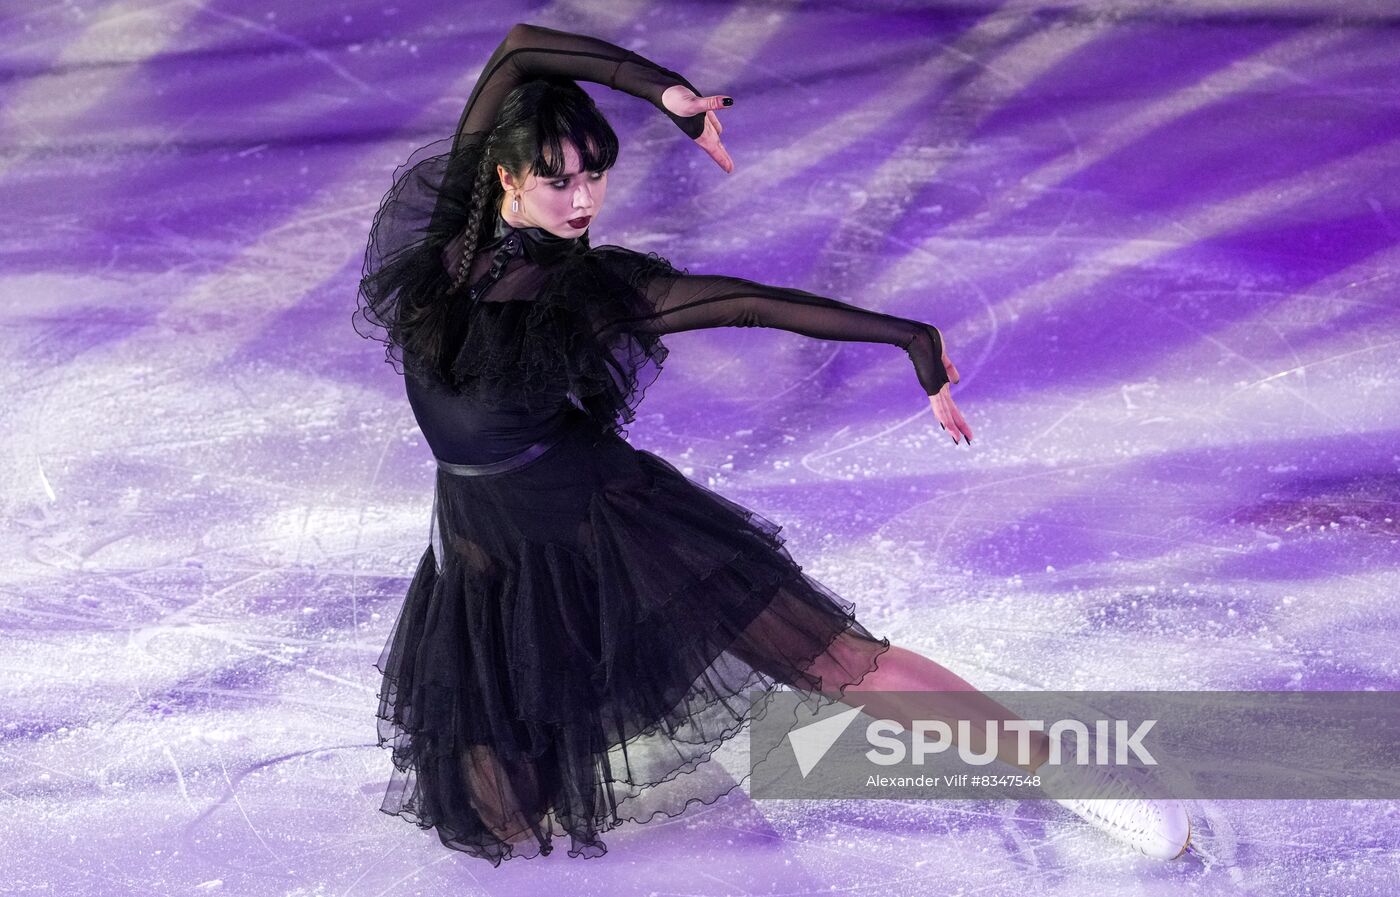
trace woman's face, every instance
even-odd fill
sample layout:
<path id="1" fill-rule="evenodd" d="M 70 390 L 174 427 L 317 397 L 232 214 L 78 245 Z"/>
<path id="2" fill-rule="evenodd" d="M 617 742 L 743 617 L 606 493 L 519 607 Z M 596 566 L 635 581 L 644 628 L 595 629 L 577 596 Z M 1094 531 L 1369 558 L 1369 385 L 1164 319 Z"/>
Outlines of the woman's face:
<path id="1" fill-rule="evenodd" d="M 507 222 L 516 227 L 527 226 L 537 227 L 557 236 L 571 238 L 584 234 L 603 207 L 607 184 L 607 172 L 582 171 L 580 155 L 572 144 L 564 143 L 565 163 L 562 176 L 555 178 L 540 178 L 532 170 L 522 184 L 502 166 L 496 166 L 505 194 L 500 212 Z M 511 201 L 519 196 L 520 212 L 511 212 Z"/>

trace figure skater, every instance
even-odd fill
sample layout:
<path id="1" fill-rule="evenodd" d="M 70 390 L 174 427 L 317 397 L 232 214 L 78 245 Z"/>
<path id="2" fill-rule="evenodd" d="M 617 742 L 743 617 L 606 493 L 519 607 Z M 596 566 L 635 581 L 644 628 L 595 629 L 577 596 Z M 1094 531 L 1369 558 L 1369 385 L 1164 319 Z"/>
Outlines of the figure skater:
<path id="1" fill-rule="evenodd" d="M 787 686 L 819 706 L 841 701 L 909 726 L 912 712 L 892 692 L 949 692 L 959 696 L 948 712 L 974 721 L 1015 717 L 935 661 L 872 635 L 854 616 L 853 606 L 804 573 L 785 548 L 777 524 L 690 480 L 664 459 L 627 443 L 624 428 L 667 354 L 661 335 L 724 326 L 777 328 L 821 339 L 887 343 L 905 350 L 940 425 L 957 445 L 974 435 L 949 393 L 959 377 L 936 327 L 796 290 L 726 276 L 685 273 L 659 255 L 589 242 L 588 227 L 602 213 L 618 137 L 577 80 L 622 90 L 655 105 L 726 172 L 733 171 L 716 111 L 734 103 L 727 95 L 704 96 L 682 76 L 602 39 L 517 23 L 488 60 L 453 136 L 421 148 L 400 168 L 373 221 L 355 318 L 357 331 L 383 340 L 437 464 L 430 537 L 380 659 L 379 744 L 390 749 L 394 768 L 381 810 L 435 830 L 445 846 L 491 861 L 548 854 L 556 836 L 569 835 L 571 857 L 606 853 L 601 834 L 625 822 L 677 816 L 693 803 L 711 803 L 744 781 L 704 786 L 707 759 L 762 711 L 748 697 Z M 1189 823 L 1179 802 L 1150 800 L 1102 772 L 1093 798 L 1059 802 L 1151 857 L 1177 857 L 1189 841 Z M 1034 773 L 1049 754 L 1041 734 L 1027 763 L 1017 763 L 1015 740 L 998 741 L 996 758 Z"/>

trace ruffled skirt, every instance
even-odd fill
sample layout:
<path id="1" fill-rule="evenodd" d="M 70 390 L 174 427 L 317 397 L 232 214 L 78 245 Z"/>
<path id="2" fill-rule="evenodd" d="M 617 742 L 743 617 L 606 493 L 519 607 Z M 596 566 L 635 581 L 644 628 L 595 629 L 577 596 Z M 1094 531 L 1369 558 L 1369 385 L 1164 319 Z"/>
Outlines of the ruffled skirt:
<path id="1" fill-rule="evenodd" d="M 496 475 L 466 476 L 438 470 L 431 537 L 380 658 L 379 743 L 390 750 L 394 769 L 381 810 L 435 830 L 444 845 L 493 862 L 550 853 L 554 837 L 569 836 L 570 856 L 601 856 L 607 849 L 600 834 L 623 823 L 676 817 L 693 803 L 711 803 L 743 783 L 709 760 L 770 707 L 765 697 L 787 685 L 815 712 L 873 671 L 890 640 L 875 637 L 854 619 L 852 605 L 803 573 L 783 546 L 778 525 L 686 478 L 671 464 L 615 435 L 582 425 L 525 467 Z"/>

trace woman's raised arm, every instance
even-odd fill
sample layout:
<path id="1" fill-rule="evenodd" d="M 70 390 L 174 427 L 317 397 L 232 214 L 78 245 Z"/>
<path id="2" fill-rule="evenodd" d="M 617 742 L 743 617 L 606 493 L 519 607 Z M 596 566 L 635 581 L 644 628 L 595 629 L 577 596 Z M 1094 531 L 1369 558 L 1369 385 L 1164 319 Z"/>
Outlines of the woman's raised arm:
<path id="1" fill-rule="evenodd" d="M 698 96 L 698 91 L 682 76 L 628 50 L 597 38 L 518 22 L 513 26 L 487 62 L 460 118 L 453 150 L 459 150 L 465 140 L 482 138 L 493 126 L 504 98 L 511 90 L 532 78 L 554 76 L 599 83 L 646 100 L 663 112 L 691 139 L 699 138 L 704 131 L 706 117 L 703 112 L 686 116 L 673 113 L 663 104 L 662 96 L 668 88 L 681 84 Z"/>

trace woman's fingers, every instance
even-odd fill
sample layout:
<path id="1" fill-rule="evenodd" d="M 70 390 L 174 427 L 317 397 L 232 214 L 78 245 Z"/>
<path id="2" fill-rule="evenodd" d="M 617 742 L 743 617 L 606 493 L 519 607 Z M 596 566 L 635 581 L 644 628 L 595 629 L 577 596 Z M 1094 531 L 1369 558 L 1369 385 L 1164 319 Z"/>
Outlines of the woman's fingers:
<path id="1" fill-rule="evenodd" d="M 721 164 L 725 171 L 732 174 L 734 170 L 734 165 L 727 151 L 721 146 L 720 149 L 722 155 Z"/>
<path id="2" fill-rule="evenodd" d="M 715 125 L 718 119 L 711 114 L 706 114 L 704 130 L 695 140 L 726 172 L 732 173 L 734 169 L 733 162 L 719 138 Z"/>
<path id="3" fill-rule="evenodd" d="M 703 131 L 695 140 L 726 172 L 733 173 L 734 163 L 720 141 L 719 136 L 724 129 L 714 110 L 732 106 L 733 98 L 725 95 L 699 96 L 683 85 L 672 85 L 662 93 L 663 107 L 675 115 L 688 116 L 703 113 Z"/>
<path id="4" fill-rule="evenodd" d="M 662 94 L 662 104 L 668 111 L 683 117 L 707 112 L 707 119 L 711 111 L 734 106 L 733 98 L 727 95 L 699 96 L 683 85 L 678 84 L 669 86 Z"/>
<path id="5" fill-rule="evenodd" d="M 728 173 L 732 173 L 734 169 L 732 160 L 727 152 L 716 139 L 713 144 L 705 147 L 710 156 Z"/>
<path id="6" fill-rule="evenodd" d="M 959 443 L 961 438 L 971 442 L 972 433 L 970 428 L 952 399 L 947 384 L 936 394 L 929 397 L 935 415 L 939 422 L 941 427 L 947 431 L 955 444 Z"/>
<path id="7" fill-rule="evenodd" d="M 970 441 L 971 431 L 961 413 L 951 398 L 951 394 L 946 394 L 946 386 L 943 400 L 947 417 L 947 427 L 953 437 L 954 443 L 958 443 L 960 438 Z"/>
<path id="8" fill-rule="evenodd" d="M 733 105 L 733 98 L 726 95 L 717 95 L 702 97 L 694 93 L 687 86 L 677 84 L 669 86 L 662 94 L 662 104 L 668 111 L 681 116 L 688 116 L 728 107 Z"/>
<path id="9" fill-rule="evenodd" d="M 950 399 L 949 404 L 959 431 L 962 433 L 964 438 L 970 443 L 972 439 L 972 432 L 961 412 L 954 403 Z"/>
<path id="10" fill-rule="evenodd" d="M 939 422 L 941 428 L 948 431 L 948 424 L 951 422 L 944 407 L 940 401 L 940 393 L 929 397 L 935 416 Z M 957 442 L 955 436 L 953 441 Z"/>

